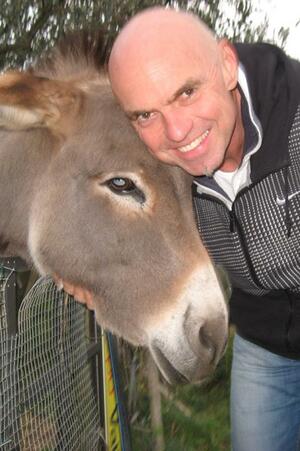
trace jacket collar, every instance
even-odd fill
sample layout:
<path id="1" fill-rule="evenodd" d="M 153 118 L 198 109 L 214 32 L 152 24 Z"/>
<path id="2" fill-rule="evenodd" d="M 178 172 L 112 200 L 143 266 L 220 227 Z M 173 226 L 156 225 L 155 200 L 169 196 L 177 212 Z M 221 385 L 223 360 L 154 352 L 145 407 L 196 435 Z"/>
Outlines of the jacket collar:
<path id="1" fill-rule="evenodd" d="M 262 140 L 262 131 L 260 122 L 255 113 L 252 103 L 244 68 L 241 63 L 239 67 L 238 87 L 241 97 L 241 107 L 242 119 L 245 133 L 243 154 L 244 152 L 243 160 L 248 159 L 255 153 L 256 153 L 261 146 Z M 209 195 L 212 195 L 222 201 L 230 208 L 233 203 L 227 194 L 216 182 L 213 177 L 200 176 L 194 178 L 195 183 L 197 186 L 197 191 L 202 194 L 205 193 Z"/>
<path id="2" fill-rule="evenodd" d="M 300 99 L 300 63 L 286 56 L 282 50 L 272 45 L 260 43 L 261 44 L 236 44 L 236 49 L 240 60 L 245 70 L 248 86 L 254 109 L 263 129 L 263 139 L 260 151 L 251 157 L 251 179 L 254 184 L 272 172 L 282 169 L 290 164 L 288 149 L 288 142 L 289 134 Z"/>
<path id="3" fill-rule="evenodd" d="M 242 115 L 245 128 L 245 143 L 244 154 L 251 153 L 250 163 L 251 169 L 251 182 L 256 183 L 269 174 L 288 166 L 290 163 L 288 149 L 288 140 L 289 134 L 300 99 L 300 63 L 286 56 L 283 51 L 273 45 L 260 43 L 260 44 L 235 44 L 240 61 L 241 71 L 246 82 L 240 82 L 239 87 L 242 97 Z M 202 176 L 195 178 L 195 182 L 198 187 L 197 191 L 216 195 L 224 201 L 227 197 L 226 193 L 210 178 Z M 263 138 L 259 151 L 252 152 L 253 146 L 260 141 L 259 132 L 255 132 L 255 127 L 261 128 L 263 132 Z M 246 100 L 249 94 L 250 101 Z"/>

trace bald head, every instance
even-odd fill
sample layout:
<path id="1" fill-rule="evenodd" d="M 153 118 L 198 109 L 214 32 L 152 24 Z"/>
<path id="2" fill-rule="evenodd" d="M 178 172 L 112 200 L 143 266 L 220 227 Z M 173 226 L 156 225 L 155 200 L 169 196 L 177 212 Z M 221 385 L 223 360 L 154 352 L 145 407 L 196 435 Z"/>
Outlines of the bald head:
<path id="1" fill-rule="evenodd" d="M 211 45 L 214 40 L 214 36 L 210 29 L 195 15 L 187 12 L 168 9 L 161 7 L 153 7 L 145 10 L 137 14 L 127 23 L 118 36 L 114 44 L 111 55 L 111 63 L 119 53 L 129 49 L 133 46 L 147 50 L 150 43 L 152 47 L 157 44 L 169 43 L 172 44 L 181 39 L 190 41 L 195 38 L 195 42 L 199 45 L 203 43 Z"/>
<path id="2" fill-rule="evenodd" d="M 242 129 L 235 133 L 238 121 L 239 97 L 237 86 L 238 63 L 234 49 L 228 41 L 224 40 L 217 41 L 208 27 L 195 16 L 188 13 L 158 7 L 143 11 L 130 20 L 120 33 L 114 44 L 109 61 L 109 75 L 113 91 L 137 132 L 148 148 L 159 159 L 167 163 L 180 166 L 191 174 L 212 174 L 218 167 L 223 168 L 225 159 L 234 142 L 238 141 L 239 145 L 234 145 L 234 152 L 241 147 Z"/>
<path id="3" fill-rule="evenodd" d="M 195 51 L 201 56 L 205 55 L 213 59 L 217 58 L 217 45 L 215 37 L 209 28 L 196 16 L 190 13 L 161 7 L 156 7 L 147 9 L 133 17 L 124 27 L 117 38 L 113 46 L 109 62 L 109 73 L 114 91 L 118 94 L 117 86 L 121 80 L 129 71 L 134 78 L 134 70 L 146 69 L 149 63 L 151 64 L 157 60 L 171 57 L 175 49 L 179 49 L 182 54 L 190 55 L 193 59 Z"/>

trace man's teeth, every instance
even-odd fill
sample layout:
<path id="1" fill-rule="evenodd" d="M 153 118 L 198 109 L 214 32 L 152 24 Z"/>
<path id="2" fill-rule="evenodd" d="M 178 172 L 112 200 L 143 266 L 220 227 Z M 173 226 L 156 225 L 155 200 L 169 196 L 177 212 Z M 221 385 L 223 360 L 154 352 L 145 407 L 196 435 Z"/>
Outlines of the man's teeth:
<path id="1" fill-rule="evenodd" d="M 208 136 L 209 132 L 207 129 L 201 136 L 197 138 L 189 144 L 185 146 L 179 147 L 177 148 L 179 151 L 184 153 L 189 151 L 195 148 Z"/>

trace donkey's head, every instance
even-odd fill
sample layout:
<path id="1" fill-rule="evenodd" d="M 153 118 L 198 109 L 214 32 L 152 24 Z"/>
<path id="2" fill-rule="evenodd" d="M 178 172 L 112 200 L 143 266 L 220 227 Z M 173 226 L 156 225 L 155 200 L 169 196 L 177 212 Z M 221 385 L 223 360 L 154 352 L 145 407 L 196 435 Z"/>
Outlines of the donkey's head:
<path id="1" fill-rule="evenodd" d="M 41 77 L 33 73 L 13 73 L 0 77 L 0 124 L 14 135 L 17 128 L 20 142 L 24 147 L 24 152 L 30 159 L 32 145 L 43 145 L 51 154 L 42 172 L 33 180 L 34 190 L 28 220 L 28 247 L 31 258 L 41 274 L 53 274 L 94 292 L 96 318 L 100 324 L 135 344 L 149 347 L 156 362 L 167 379 L 171 381 L 198 381 L 210 374 L 223 353 L 227 337 L 227 311 L 223 291 L 217 274 L 198 234 L 192 207 L 191 178 L 179 168 L 169 167 L 155 160 L 140 141 L 114 100 L 107 82 L 98 74 L 86 80 L 74 77 L 69 80 Z M 43 139 L 34 140 L 37 133 L 43 134 Z"/>

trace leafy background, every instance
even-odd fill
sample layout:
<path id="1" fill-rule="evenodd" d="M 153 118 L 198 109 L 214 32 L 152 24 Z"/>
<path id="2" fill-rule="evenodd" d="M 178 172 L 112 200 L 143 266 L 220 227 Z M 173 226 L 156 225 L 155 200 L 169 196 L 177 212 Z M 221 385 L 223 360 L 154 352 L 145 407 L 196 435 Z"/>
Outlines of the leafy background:
<path id="1" fill-rule="evenodd" d="M 116 35 L 125 22 L 137 12 L 147 7 L 157 5 L 178 7 L 191 10 L 197 14 L 220 36 L 225 36 L 235 41 L 251 42 L 264 40 L 268 26 L 268 20 L 266 15 L 259 24 L 254 21 L 255 9 L 250 0 L 160 0 L 41 0 L 37 1 L 19 0 L 0 0 L 0 70 L 15 67 L 23 67 L 32 62 L 46 49 L 52 46 L 67 31 L 85 28 L 94 29 L 100 26 L 104 29 L 106 46 L 108 52 Z M 128 346 L 122 346 L 121 351 L 124 370 L 124 382 L 126 387 L 129 421 L 130 421 L 134 451 L 162 450 L 171 451 L 230 451 L 229 386 L 231 359 L 231 344 L 228 350 L 213 378 L 202 387 L 194 386 L 170 387 L 156 374 L 159 397 L 159 408 L 161 416 L 161 427 L 155 430 L 150 414 L 152 406 L 147 361 L 148 357 L 144 350 L 134 350 Z M 288 29 L 282 28 L 277 36 L 277 44 L 284 47 L 288 34 Z"/>
<path id="2" fill-rule="evenodd" d="M 137 12 L 147 7 L 157 5 L 178 7 L 191 10 L 200 16 L 218 35 L 226 36 L 234 40 L 251 42 L 264 39 L 268 25 L 268 20 L 266 15 L 260 24 L 255 23 L 253 14 L 255 10 L 250 0 L 119 0 L 40 0 L 36 1 L 22 0 L 0 0 L 0 68 L 11 66 L 22 66 L 24 62 L 35 58 L 46 48 L 53 45 L 58 38 L 67 31 L 80 28 L 98 28 L 100 24 L 105 30 L 108 50 L 117 32 L 129 18 Z M 289 30 L 282 28 L 279 33 L 277 39 L 278 44 L 283 46 Z"/>

